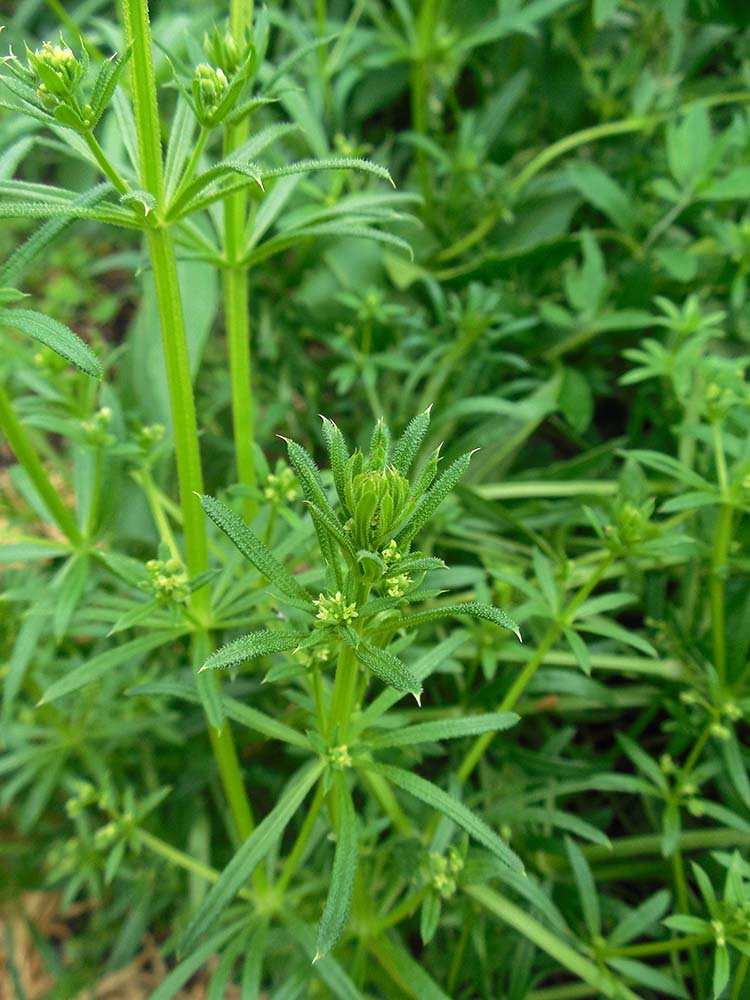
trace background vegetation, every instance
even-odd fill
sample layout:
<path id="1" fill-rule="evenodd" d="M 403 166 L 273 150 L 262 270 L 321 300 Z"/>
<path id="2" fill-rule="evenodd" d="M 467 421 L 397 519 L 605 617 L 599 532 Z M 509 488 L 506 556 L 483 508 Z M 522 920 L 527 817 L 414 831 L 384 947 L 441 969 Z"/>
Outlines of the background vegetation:
<path id="1" fill-rule="evenodd" d="M 153 79 L 141 2 L 6 3 L 0 123 L 0 286 L 0 442 L 2 505 L 0 841 L 3 905 L 24 920 L 25 890 L 56 886 L 63 904 L 88 903 L 63 946 L 36 937 L 57 998 L 77 996 L 139 953 L 150 931 L 166 964 L 153 1000 L 166 1000 L 201 973 L 210 996 L 272 997 L 565 1000 L 581 997 L 745 997 L 750 986 L 750 783 L 746 745 L 750 699 L 750 407 L 748 23 L 740 5 L 710 0 L 435 0 L 272 2 L 265 8 L 215 3 L 152 4 Z M 401 530 L 391 480 L 388 512 L 407 572 L 394 576 L 387 544 L 346 492 L 342 445 L 331 420 L 377 470 L 390 461 L 428 498 Z M 7 989 L 26 997 L 8 922 L 5 941 Z"/>

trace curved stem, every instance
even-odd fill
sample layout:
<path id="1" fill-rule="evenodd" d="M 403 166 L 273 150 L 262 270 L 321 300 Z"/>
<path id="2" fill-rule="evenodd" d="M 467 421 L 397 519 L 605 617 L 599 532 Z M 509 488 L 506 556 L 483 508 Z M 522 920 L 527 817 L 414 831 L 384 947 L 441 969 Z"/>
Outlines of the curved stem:
<path id="1" fill-rule="evenodd" d="M 0 384 L 0 429 L 6 437 L 17 460 L 24 469 L 45 506 L 57 525 L 73 546 L 78 547 L 82 545 L 83 538 L 72 513 L 63 503 L 57 490 L 53 487 L 32 443 L 17 417 L 12 404 L 3 387 Z"/>
<path id="2" fill-rule="evenodd" d="M 84 132 L 83 137 L 88 147 L 94 156 L 100 168 L 107 178 L 113 185 L 120 194 L 126 194 L 129 190 L 127 184 L 121 177 L 102 149 L 92 132 Z"/>

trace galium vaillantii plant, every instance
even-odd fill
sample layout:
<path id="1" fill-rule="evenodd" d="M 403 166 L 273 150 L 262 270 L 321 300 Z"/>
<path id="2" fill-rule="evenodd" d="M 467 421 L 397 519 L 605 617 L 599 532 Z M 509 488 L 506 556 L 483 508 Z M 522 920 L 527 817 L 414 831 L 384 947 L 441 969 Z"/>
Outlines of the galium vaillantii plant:
<path id="1" fill-rule="evenodd" d="M 308 451 L 293 441 L 287 441 L 289 460 L 298 479 L 314 523 L 325 568 L 325 590 L 311 593 L 277 558 L 236 512 L 212 496 L 200 496 L 204 511 L 267 580 L 284 612 L 285 626 L 256 631 L 227 643 L 205 659 L 201 671 L 233 668 L 246 661 L 285 651 L 303 659 L 316 719 L 304 736 L 290 731 L 288 739 L 312 754 L 297 772 L 272 811 L 247 838 L 205 898 L 185 932 L 182 949 L 190 949 L 234 898 L 313 787 L 319 785 L 310 810 L 319 810 L 326 798 L 337 838 L 330 887 L 317 938 L 316 959 L 329 953 L 345 926 L 356 874 L 358 827 L 351 791 L 359 771 L 383 787 L 388 783 L 445 815 L 515 871 L 523 870 L 520 861 L 496 832 L 462 803 L 422 776 L 377 760 L 382 750 L 507 729 L 519 719 L 511 712 L 487 713 L 390 728 L 382 716 L 407 692 L 419 700 L 431 666 L 429 657 L 411 667 L 387 648 L 396 635 L 437 619 L 466 615 L 484 619 L 520 634 L 513 620 L 501 609 L 480 602 L 434 603 L 441 591 L 424 587 L 425 574 L 445 567 L 443 561 L 413 549 L 415 538 L 467 469 L 472 453 L 463 454 L 439 474 L 439 449 L 432 453 L 416 476 L 408 477 L 431 420 L 429 410 L 414 418 L 394 443 L 383 420 L 376 424 L 367 453 L 350 449 L 335 423 L 324 418 L 324 430 L 337 502 L 332 504 L 320 473 Z M 371 699 L 367 698 L 373 677 L 389 687 Z M 332 683 L 323 668 L 335 663 Z M 394 801 L 387 789 L 380 802 Z"/>

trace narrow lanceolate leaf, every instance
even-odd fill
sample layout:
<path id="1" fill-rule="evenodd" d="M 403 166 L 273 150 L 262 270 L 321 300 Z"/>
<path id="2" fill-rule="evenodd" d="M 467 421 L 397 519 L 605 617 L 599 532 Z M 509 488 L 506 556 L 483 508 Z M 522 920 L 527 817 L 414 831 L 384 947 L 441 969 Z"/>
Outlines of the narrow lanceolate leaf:
<path id="1" fill-rule="evenodd" d="M 524 872 L 523 864 L 517 856 L 497 834 L 479 817 L 462 803 L 432 783 L 411 772 L 385 764 L 368 762 L 360 765 L 379 774 L 409 794 L 445 815 L 466 831 L 469 835 L 512 869 L 519 872 Z"/>
<path id="2" fill-rule="evenodd" d="M 244 636 L 225 644 L 210 655 L 201 667 L 199 672 L 206 670 L 226 669 L 253 658 L 294 649 L 307 637 L 307 633 L 281 630 L 275 631 L 262 630 Z"/>
<path id="3" fill-rule="evenodd" d="M 301 445 L 290 439 L 286 439 L 289 459 L 301 486 L 306 499 L 332 518 L 337 519 L 323 487 L 318 468 L 309 453 Z"/>
<path id="4" fill-rule="evenodd" d="M 72 331 L 60 322 L 35 311 L 19 309 L 0 310 L 0 324 L 19 330 L 44 344 L 87 374 L 97 379 L 102 379 L 103 371 L 97 358 L 86 344 Z"/>
<path id="5" fill-rule="evenodd" d="M 274 808 L 242 844 L 209 892 L 183 934 L 180 949 L 181 954 L 191 951 L 207 930 L 213 927 L 283 831 L 322 772 L 325 763 L 317 761 L 302 768 L 291 781 Z"/>
<path id="6" fill-rule="evenodd" d="M 477 602 L 467 602 L 442 606 L 417 612 L 411 615 L 385 623 L 382 627 L 382 631 L 391 630 L 397 628 L 409 628 L 442 618 L 466 615 L 488 621 L 512 631 L 521 642 L 521 634 L 518 626 L 503 610 L 490 605 Z"/>
<path id="7" fill-rule="evenodd" d="M 103 676 L 120 665 L 136 662 L 146 654 L 159 646 L 167 644 L 180 636 L 184 630 L 174 630 L 152 633 L 140 637 L 95 656 L 69 671 L 46 689 L 39 704 L 49 703 L 76 691 Z"/>
<path id="8" fill-rule="evenodd" d="M 385 650 L 377 648 L 362 640 L 358 640 L 351 630 L 343 633 L 346 641 L 354 651 L 357 658 L 381 680 L 396 690 L 411 693 L 419 704 L 422 690 L 422 685 L 402 662 L 397 657 Z"/>
<path id="9" fill-rule="evenodd" d="M 327 418 L 323 418 L 324 422 L 323 431 L 327 446 L 329 450 L 331 467 L 335 488 L 341 504 L 345 503 L 345 467 L 349 457 L 346 441 L 342 433 L 336 424 Z"/>
<path id="10" fill-rule="evenodd" d="M 351 565 L 356 564 L 358 560 L 357 554 L 349 538 L 344 531 L 340 523 L 337 519 L 313 504 L 308 504 L 319 538 L 323 532 L 330 540 L 335 541 Z"/>
<path id="11" fill-rule="evenodd" d="M 392 460 L 392 464 L 403 477 L 407 475 L 422 442 L 427 432 L 430 421 L 430 408 L 413 418 L 407 426 L 395 446 Z"/>
<path id="12" fill-rule="evenodd" d="M 309 159 L 295 162 L 278 168 L 263 170 L 262 177 L 267 178 L 278 177 L 314 171 L 321 171 L 339 169 L 352 169 L 371 173 L 387 181 L 395 187 L 389 172 L 382 166 L 360 158 L 330 158 L 326 159 Z"/>
<path id="13" fill-rule="evenodd" d="M 396 535 L 396 541 L 400 546 L 411 541 L 432 516 L 443 501 L 452 490 L 467 470 L 471 459 L 472 452 L 467 452 L 456 460 L 443 472 L 429 491 L 425 495 L 412 514 Z"/>
<path id="14" fill-rule="evenodd" d="M 351 796 L 343 771 L 334 774 L 334 790 L 339 820 L 333 866 L 327 900 L 318 930 L 314 962 L 318 961 L 332 950 L 345 927 L 349 914 L 358 858 L 358 840 L 357 821 Z"/>
<path id="15" fill-rule="evenodd" d="M 521 717 L 511 712 L 499 712 L 482 714 L 459 718 L 453 718 L 418 724 L 397 729 L 368 738 L 368 746 L 378 749 L 432 742 L 505 730 L 515 725 Z"/>
<path id="16" fill-rule="evenodd" d="M 200 495 L 199 499 L 205 512 L 218 527 L 226 534 L 239 550 L 257 569 L 264 576 L 284 594 L 295 600 L 300 600 L 308 604 L 312 603 L 310 595 L 268 549 L 236 512 L 214 498 L 206 495 Z"/>

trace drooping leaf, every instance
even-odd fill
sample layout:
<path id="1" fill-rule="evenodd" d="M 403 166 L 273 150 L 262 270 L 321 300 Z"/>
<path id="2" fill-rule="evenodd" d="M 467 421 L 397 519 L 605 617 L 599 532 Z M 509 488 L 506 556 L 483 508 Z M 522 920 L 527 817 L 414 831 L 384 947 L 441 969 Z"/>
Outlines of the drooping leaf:
<path id="1" fill-rule="evenodd" d="M 314 962 L 318 961 L 331 951 L 340 937 L 348 918 L 356 873 L 358 854 L 358 841 L 357 820 L 351 796 L 343 772 L 335 772 L 334 777 L 334 791 L 338 821 L 334 859 L 327 899 L 318 930 Z"/>
<path id="2" fill-rule="evenodd" d="M 411 772 L 390 765 L 366 762 L 363 767 L 373 770 L 404 791 L 445 815 L 468 833 L 470 837 L 485 847 L 513 870 L 523 872 L 523 864 L 514 852 L 508 846 L 482 819 L 460 802 L 434 784 Z"/>
<path id="3" fill-rule="evenodd" d="M 343 634 L 348 643 L 354 651 L 357 658 L 380 679 L 391 687 L 399 691 L 412 693 L 419 703 L 422 690 L 422 685 L 402 662 L 394 655 L 386 650 L 378 648 L 357 637 L 353 630 L 346 630 Z"/>
<path id="4" fill-rule="evenodd" d="M 225 644 L 210 655 L 200 668 L 200 672 L 207 670 L 227 669 L 254 658 L 297 648 L 308 635 L 304 632 L 280 630 L 275 631 L 261 630 L 244 636 Z"/>
<path id="5" fill-rule="evenodd" d="M 452 739 L 489 732 L 502 731 L 515 725 L 521 717 L 511 712 L 479 714 L 460 718 L 451 718 L 399 728 L 368 737 L 367 745 L 375 749 L 411 745 L 448 739 Z"/>
<path id="6" fill-rule="evenodd" d="M 76 334 L 63 324 L 36 311 L 20 309 L 4 310 L 0 311 L 0 324 L 19 330 L 47 346 L 91 377 L 98 379 L 103 378 L 103 370 L 100 363 L 89 347 Z"/>

